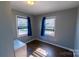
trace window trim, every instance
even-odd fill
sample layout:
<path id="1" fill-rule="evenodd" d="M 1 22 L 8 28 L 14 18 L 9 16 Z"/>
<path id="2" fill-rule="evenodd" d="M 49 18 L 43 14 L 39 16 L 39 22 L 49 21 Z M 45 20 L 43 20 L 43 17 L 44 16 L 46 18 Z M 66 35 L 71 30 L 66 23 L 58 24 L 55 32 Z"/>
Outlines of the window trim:
<path id="1" fill-rule="evenodd" d="M 27 35 L 25 34 L 23 35 L 18 35 L 18 28 L 17 27 L 18 27 L 17 23 L 18 24 L 17 18 L 20 18 L 27 19 L 27 15 L 25 18 L 25 16 L 17 15 L 16 16 L 16 33 L 17 37 L 21 37 Z M 27 20 L 27 21 L 28 21 L 29 20 Z M 27 25 L 28 25 L 28 24 L 27 23 Z M 27 34 L 28 35 L 28 32 Z"/>
<path id="2" fill-rule="evenodd" d="M 45 21 L 46 23 L 46 19 L 55 19 L 55 28 L 56 28 L 56 16 L 49 16 L 51 17 L 46 17 Z M 46 24 L 45 26 L 45 33 L 46 31 Z M 54 32 L 55 34 L 55 31 Z M 46 36 L 46 33 L 45 34 Z M 55 29 L 55 30 L 56 30 L 56 29 Z"/>

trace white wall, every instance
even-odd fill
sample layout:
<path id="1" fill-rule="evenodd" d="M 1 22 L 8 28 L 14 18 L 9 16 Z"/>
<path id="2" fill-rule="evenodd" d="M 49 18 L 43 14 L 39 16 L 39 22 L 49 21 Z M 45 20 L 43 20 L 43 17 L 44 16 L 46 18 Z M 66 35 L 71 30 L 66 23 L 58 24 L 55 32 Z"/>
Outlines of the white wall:
<path id="1" fill-rule="evenodd" d="M 77 14 L 77 22 L 76 27 L 76 31 L 75 44 L 75 52 L 74 52 L 76 57 L 77 55 L 79 58 L 79 9 L 78 7 Z"/>
<path id="2" fill-rule="evenodd" d="M 0 57 L 9 57 L 14 56 L 13 47 L 13 41 L 14 37 L 13 32 L 13 24 L 12 20 L 13 20 L 11 16 L 12 16 L 11 11 L 10 5 L 9 2 L 0 2 Z"/>
<path id="3" fill-rule="evenodd" d="M 38 38 L 40 34 L 39 30 L 40 32 L 40 26 L 39 28 L 40 23 L 40 19 L 38 19 L 38 16 L 33 16 L 32 24 L 33 22 L 32 26 L 33 32 L 33 38 Z"/>
<path id="4" fill-rule="evenodd" d="M 77 9 L 69 9 L 71 10 L 67 10 L 59 12 L 56 14 L 56 39 L 58 44 L 65 47 L 72 49 L 74 49 L 75 33 L 76 23 L 76 17 Z"/>
<path id="5" fill-rule="evenodd" d="M 69 9 L 65 10 L 52 13 L 44 14 L 45 15 L 40 15 L 37 20 L 38 20 L 38 22 L 36 24 L 39 22 L 40 19 L 40 23 L 41 21 L 41 17 L 45 16 L 48 17 L 53 16 L 51 17 L 56 16 L 56 32 L 55 30 L 56 33 L 55 34 L 56 43 L 61 46 L 71 49 L 74 49 L 75 33 L 76 24 L 76 20 L 77 8 L 71 8 L 73 9 Z M 37 30 L 36 33 L 38 31 L 39 32 L 41 31 Z M 36 27 L 38 25 L 34 26 Z M 40 33 L 36 34 L 39 35 L 39 34 Z M 53 40 L 55 39 L 50 39 Z M 54 43 L 55 43 L 55 42 L 51 42 Z M 40 26 L 39 27 L 40 29 Z"/>

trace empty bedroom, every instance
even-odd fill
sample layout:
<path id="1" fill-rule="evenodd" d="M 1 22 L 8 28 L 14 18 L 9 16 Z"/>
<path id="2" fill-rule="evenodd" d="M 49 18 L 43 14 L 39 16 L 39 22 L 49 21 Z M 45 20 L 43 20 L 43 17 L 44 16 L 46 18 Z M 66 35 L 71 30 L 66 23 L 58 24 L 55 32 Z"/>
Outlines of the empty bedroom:
<path id="1" fill-rule="evenodd" d="M 31 0 L 28 0 L 24 1 L 0 1 L 0 57 L 79 57 L 79 25 L 79 1 L 43 1 Z"/>

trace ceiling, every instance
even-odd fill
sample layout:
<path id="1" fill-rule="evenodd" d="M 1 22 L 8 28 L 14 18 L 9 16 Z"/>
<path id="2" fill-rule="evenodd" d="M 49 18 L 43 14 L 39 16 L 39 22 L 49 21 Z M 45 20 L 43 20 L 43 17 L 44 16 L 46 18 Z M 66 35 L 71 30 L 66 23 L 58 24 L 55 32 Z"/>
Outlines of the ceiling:
<path id="1" fill-rule="evenodd" d="M 33 15 L 38 15 L 46 13 L 59 11 L 62 10 L 72 8 L 79 6 L 79 2 L 77 1 L 36 1 L 34 5 L 32 6 L 28 5 L 26 1 L 11 1 L 11 5 L 12 9 L 20 11 L 26 13 Z"/>

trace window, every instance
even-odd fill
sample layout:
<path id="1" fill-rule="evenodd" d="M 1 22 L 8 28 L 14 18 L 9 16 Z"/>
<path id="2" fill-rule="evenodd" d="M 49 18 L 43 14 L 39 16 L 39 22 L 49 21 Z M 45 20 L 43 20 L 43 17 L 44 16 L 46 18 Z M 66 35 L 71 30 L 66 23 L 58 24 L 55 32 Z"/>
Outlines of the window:
<path id="1" fill-rule="evenodd" d="M 55 17 L 53 18 L 47 18 L 45 21 L 45 35 L 48 35 L 55 36 Z"/>
<path id="2" fill-rule="evenodd" d="M 21 16 L 17 16 L 17 32 L 18 36 L 23 35 L 27 34 L 26 35 L 28 34 L 28 26 L 27 28 L 28 24 L 27 20 L 28 22 L 27 18 Z"/>

